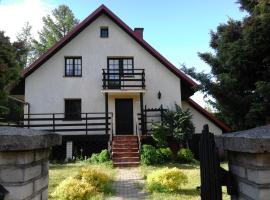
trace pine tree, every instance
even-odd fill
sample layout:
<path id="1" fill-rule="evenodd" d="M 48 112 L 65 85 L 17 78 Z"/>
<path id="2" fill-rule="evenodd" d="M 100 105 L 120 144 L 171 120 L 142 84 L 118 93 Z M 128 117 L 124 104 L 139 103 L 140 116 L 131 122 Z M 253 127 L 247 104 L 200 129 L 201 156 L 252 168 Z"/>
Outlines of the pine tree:
<path id="1" fill-rule="evenodd" d="M 227 23 L 219 25 L 216 31 L 212 31 L 210 45 L 215 53 L 199 53 L 200 58 L 207 63 L 211 68 L 211 73 L 196 72 L 194 68 L 189 68 L 183 67 L 184 71 L 202 83 L 198 88 L 207 95 L 213 96 L 216 101 L 211 102 L 214 107 L 220 112 L 219 114 L 233 129 L 238 130 L 251 128 L 257 126 L 264 125 L 270 122 L 270 0 L 262 0 L 258 1 L 248 0 L 240 0 L 240 7 L 250 14 L 241 21 L 230 19 Z"/>

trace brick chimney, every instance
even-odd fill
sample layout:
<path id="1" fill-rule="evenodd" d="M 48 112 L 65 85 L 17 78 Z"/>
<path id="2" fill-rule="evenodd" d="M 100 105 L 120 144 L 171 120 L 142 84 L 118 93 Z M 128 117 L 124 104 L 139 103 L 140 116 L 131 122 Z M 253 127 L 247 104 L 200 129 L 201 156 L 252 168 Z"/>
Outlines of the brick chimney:
<path id="1" fill-rule="evenodd" d="M 143 39 L 143 34 L 144 28 L 134 28 L 134 32 L 136 36 L 141 37 L 139 38 Z"/>

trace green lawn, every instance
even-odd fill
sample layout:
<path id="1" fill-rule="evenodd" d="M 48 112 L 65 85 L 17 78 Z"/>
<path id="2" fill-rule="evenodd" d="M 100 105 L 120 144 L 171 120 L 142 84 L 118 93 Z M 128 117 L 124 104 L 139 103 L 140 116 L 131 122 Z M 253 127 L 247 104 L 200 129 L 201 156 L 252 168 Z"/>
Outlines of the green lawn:
<path id="1" fill-rule="evenodd" d="M 165 200 L 163 199 L 170 200 L 199 200 L 200 196 L 199 191 L 195 188 L 200 185 L 200 172 L 199 165 L 197 164 L 166 164 L 168 165 L 152 166 L 141 166 L 140 169 L 141 174 L 146 178 L 147 175 L 153 171 L 159 169 L 166 167 L 176 167 L 182 170 L 188 177 L 188 184 L 184 186 L 183 187 L 180 193 L 159 193 L 155 192 L 149 195 L 147 199 L 148 200 Z M 229 200 L 230 196 L 226 194 L 226 188 L 223 188 L 223 199 L 225 200 Z M 227 168 L 226 164 L 223 164 L 222 167 Z"/>
<path id="2" fill-rule="evenodd" d="M 150 194 L 147 198 L 147 200 L 165 200 L 163 199 L 170 200 L 199 200 L 200 198 L 199 193 L 196 189 L 197 186 L 200 186 L 200 172 L 198 164 L 166 164 L 168 165 L 152 166 L 141 166 L 140 171 L 144 177 L 148 174 L 155 170 L 165 167 L 176 167 L 182 170 L 188 177 L 188 184 L 184 186 L 181 192 L 177 193 L 156 193 Z M 81 168 L 85 166 L 89 166 L 91 164 L 84 162 L 77 162 L 79 163 L 61 164 L 50 164 L 49 176 L 49 200 L 55 200 L 50 195 L 61 181 L 70 176 L 75 176 Z M 92 165 L 92 166 L 101 168 L 114 175 L 115 170 L 108 166 L 99 164 L 100 165 Z M 226 194 L 226 188 L 223 188 L 223 200 L 229 200 L 230 196 Z M 227 168 L 227 164 L 223 164 L 222 167 Z M 103 199 L 103 197 L 101 196 L 96 199 Z"/>
<path id="3" fill-rule="evenodd" d="M 98 165 L 90 164 L 86 162 L 76 162 L 78 163 L 60 164 L 50 164 L 49 169 L 49 186 L 48 190 L 49 196 L 49 200 L 57 200 L 50 195 L 55 189 L 59 184 L 62 181 L 67 178 L 67 177 L 76 175 L 78 172 L 82 167 L 91 166 L 101 168 L 101 170 L 103 170 L 107 172 L 113 176 L 115 172 L 115 170 L 111 167 L 107 165 L 100 164 Z M 97 199 L 103 199 L 103 197 L 102 196 L 98 196 Z"/>

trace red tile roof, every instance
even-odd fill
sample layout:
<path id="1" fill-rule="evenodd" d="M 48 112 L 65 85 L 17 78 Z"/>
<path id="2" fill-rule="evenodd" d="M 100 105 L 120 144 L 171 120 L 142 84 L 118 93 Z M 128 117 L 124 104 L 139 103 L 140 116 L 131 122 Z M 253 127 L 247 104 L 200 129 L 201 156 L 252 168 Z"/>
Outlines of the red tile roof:
<path id="1" fill-rule="evenodd" d="M 152 47 L 142 38 L 140 37 L 126 24 L 111 11 L 104 5 L 99 6 L 96 10 L 80 23 L 64 37 L 46 52 L 42 55 L 33 63 L 29 67 L 25 68 L 22 74 L 23 77 L 27 77 L 37 69 L 55 54 L 70 41 L 86 28 L 90 24 L 101 15 L 104 14 L 106 15 L 120 27 L 136 41 L 153 56 L 158 60 L 172 72 L 191 87 L 198 85 L 194 81 L 181 71 L 177 68 Z"/>
<path id="2" fill-rule="evenodd" d="M 189 104 L 191 106 L 207 118 L 223 130 L 223 132 L 229 132 L 233 130 L 227 125 L 212 114 L 208 112 L 208 111 L 203 108 L 198 104 L 196 102 L 189 98 L 187 101 Z"/>

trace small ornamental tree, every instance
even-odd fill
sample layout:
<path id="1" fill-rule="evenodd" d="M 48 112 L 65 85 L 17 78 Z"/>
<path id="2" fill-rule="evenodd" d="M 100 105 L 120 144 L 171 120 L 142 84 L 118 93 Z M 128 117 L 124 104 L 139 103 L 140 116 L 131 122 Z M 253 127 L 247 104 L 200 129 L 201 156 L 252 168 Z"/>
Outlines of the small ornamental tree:
<path id="1" fill-rule="evenodd" d="M 180 144 L 188 146 L 188 139 L 190 139 L 195 130 L 194 126 L 191 120 L 192 116 L 189 110 L 185 111 L 184 111 L 177 105 L 175 105 L 175 110 L 169 109 L 165 111 L 163 116 L 162 123 L 158 124 L 153 124 L 153 132 L 152 136 L 153 138 L 156 142 L 158 147 L 166 147 L 167 145 L 166 136 L 170 135 L 177 140 Z"/>

